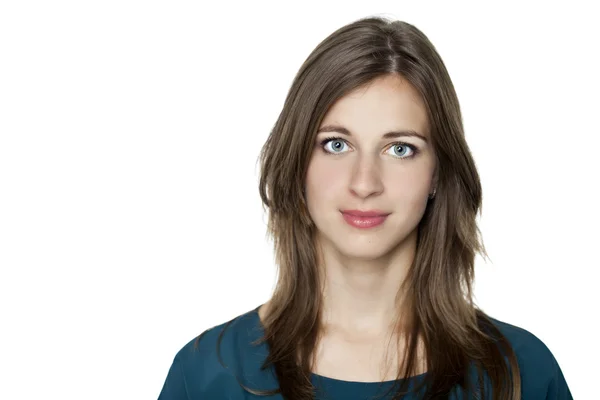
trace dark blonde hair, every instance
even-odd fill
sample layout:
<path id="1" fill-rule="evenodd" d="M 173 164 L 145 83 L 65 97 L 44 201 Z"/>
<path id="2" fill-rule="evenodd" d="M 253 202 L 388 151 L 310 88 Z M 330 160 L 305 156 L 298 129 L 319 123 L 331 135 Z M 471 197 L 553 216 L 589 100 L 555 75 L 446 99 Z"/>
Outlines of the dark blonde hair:
<path id="1" fill-rule="evenodd" d="M 426 387 L 423 398 L 445 398 L 456 384 L 467 391 L 484 391 L 482 376 L 488 374 L 494 399 L 520 399 L 520 376 L 516 356 L 508 341 L 485 313 L 474 304 L 472 297 L 475 255 L 486 254 L 475 219 L 481 207 L 482 191 L 478 173 L 464 136 L 461 113 L 455 89 L 441 57 L 426 36 L 410 23 L 369 16 L 349 24 L 334 32 L 317 46 L 301 67 L 290 88 L 282 110 L 261 152 L 260 196 L 269 214 L 268 231 L 274 240 L 278 279 L 264 322 L 265 334 L 261 341 L 269 343 L 270 351 L 263 367 L 274 366 L 279 383 L 279 391 L 264 391 L 245 388 L 252 393 L 268 395 L 278 392 L 286 399 L 312 399 L 315 393 L 310 380 L 314 352 L 320 336 L 321 284 L 314 238 L 315 227 L 308 212 L 303 190 L 317 130 L 328 109 L 343 96 L 383 75 L 397 74 L 407 81 L 420 93 L 426 108 L 436 161 L 437 195 L 429 203 L 419 224 L 416 256 L 399 292 L 405 293 L 409 314 L 397 328 L 403 332 L 405 353 L 398 376 L 402 381 L 393 398 L 400 398 L 407 390 L 408 378 L 416 372 L 418 338 L 422 337 L 426 349 L 427 375 L 419 389 Z M 472 388 L 467 377 L 470 362 L 476 367 L 479 383 Z"/>

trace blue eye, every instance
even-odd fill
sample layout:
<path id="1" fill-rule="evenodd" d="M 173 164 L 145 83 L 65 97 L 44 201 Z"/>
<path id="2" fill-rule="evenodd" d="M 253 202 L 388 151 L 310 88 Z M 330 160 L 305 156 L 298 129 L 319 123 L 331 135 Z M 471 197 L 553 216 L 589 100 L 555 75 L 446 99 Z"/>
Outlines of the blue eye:
<path id="1" fill-rule="evenodd" d="M 401 158 L 409 158 L 413 155 L 415 151 L 413 147 L 407 144 L 403 143 L 396 143 L 391 147 L 390 147 L 394 152 L 394 156 Z"/>
<path id="2" fill-rule="evenodd" d="M 345 145 L 347 148 L 347 145 L 345 141 L 341 139 L 337 138 L 325 138 L 321 143 L 321 144 L 326 152 L 336 154 L 341 153 Z"/>
<path id="3" fill-rule="evenodd" d="M 347 147 L 349 147 L 346 141 L 339 137 L 327 137 L 320 141 L 320 145 L 325 153 L 335 155 L 344 153 Z M 395 142 L 388 150 L 393 150 L 392 156 L 399 159 L 408 159 L 413 157 L 420 152 L 419 151 L 416 146 L 402 142 Z"/>

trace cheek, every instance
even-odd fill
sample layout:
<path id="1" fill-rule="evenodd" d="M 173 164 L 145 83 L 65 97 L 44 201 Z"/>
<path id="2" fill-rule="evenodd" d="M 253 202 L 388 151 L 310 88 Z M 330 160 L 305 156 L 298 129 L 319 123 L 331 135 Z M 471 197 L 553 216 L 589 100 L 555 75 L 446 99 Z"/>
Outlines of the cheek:
<path id="1" fill-rule="evenodd" d="M 385 182 L 385 186 L 387 194 L 386 199 L 392 203 L 392 207 L 397 207 L 397 211 L 404 210 L 410 214 L 416 213 L 420 213 L 425 206 L 427 202 L 431 184 L 431 175 L 428 170 L 422 169 L 406 169 L 402 171 L 395 171 L 388 176 Z"/>
<path id="2" fill-rule="evenodd" d="M 306 187 L 306 194 L 309 205 L 328 200 L 333 200 L 339 197 L 343 190 L 344 181 L 345 177 L 343 168 L 334 168 L 325 160 L 320 157 L 318 157 L 312 161 L 307 170 Z"/>
<path id="3" fill-rule="evenodd" d="M 426 171 L 416 169 L 414 170 L 407 170 L 394 174 L 392 178 L 388 180 L 387 188 L 395 193 L 402 193 L 402 197 L 411 198 L 418 198 L 428 194 L 431 181 L 431 175 Z"/>

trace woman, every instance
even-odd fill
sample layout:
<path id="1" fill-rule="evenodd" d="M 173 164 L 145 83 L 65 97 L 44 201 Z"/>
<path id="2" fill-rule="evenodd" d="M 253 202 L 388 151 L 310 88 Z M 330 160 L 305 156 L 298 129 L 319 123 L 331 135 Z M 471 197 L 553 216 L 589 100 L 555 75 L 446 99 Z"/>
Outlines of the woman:
<path id="1" fill-rule="evenodd" d="M 260 195 L 269 212 L 269 231 L 274 240 L 279 275 L 275 291 L 269 302 L 222 325 L 208 329 L 181 349 L 175 357 L 162 390 L 159 400 L 208 399 L 366 399 L 371 398 L 404 399 L 572 399 L 569 389 L 552 352 L 530 332 L 489 317 L 471 301 L 475 254 L 485 254 L 475 219 L 481 205 L 481 187 L 477 171 L 465 140 L 458 99 L 443 62 L 425 35 L 409 23 L 367 17 L 339 29 L 317 46 L 298 72 L 279 117 L 261 153 Z"/>

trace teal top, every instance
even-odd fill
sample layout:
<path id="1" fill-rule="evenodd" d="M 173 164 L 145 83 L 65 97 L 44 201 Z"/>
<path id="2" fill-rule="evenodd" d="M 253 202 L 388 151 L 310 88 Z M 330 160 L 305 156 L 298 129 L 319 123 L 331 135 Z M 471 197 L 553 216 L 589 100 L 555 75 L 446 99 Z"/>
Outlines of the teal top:
<path id="1" fill-rule="evenodd" d="M 262 343 L 257 346 L 250 344 L 264 335 L 263 326 L 257 308 L 239 316 L 229 322 L 220 342 L 220 356 L 225 368 L 220 362 L 216 351 L 217 341 L 226 324 L 222 324 L 207 330 L 195 349 L 195 338 L 186 344 L 175 356 L 159 396 L 158 400 L 205 400 L 222 399 L 235 400 L 282 399 L 281 395 L 262 396 L 254 395 L 244 390 L 236 379 L 236 375 L 245 386 L 259 390 L 270 390 L 279 388 L 273 367 L 261 371 L 261 366 L 268 353 L 268 343 Z M 558 363 L 548 347 L 538 338 L 526 330 L 492 318 L 491 320 L 509 340 L 517 356 L 522 382 L 522 399 L 527 400 L 572 400 L 572 396 Z M 316 400 L 363 400 L 382 394 L 393 385 L 394 381 L 378 382 L 355 382 L 340 380 L 312 374 L 311 379 L 317 390 Z M 425 377 L 427 373 L 409 378 L 409 388 L 414 388 L 414 384 Z M 462 400 L 463 396 L 458 388 L 450 394 L 450 400 Z M 415 396 L 406 396 L 406 400 L 419 398 Z M 393 398 L 391 394 L 384 398 Z M 485 393 L 489 392 L 487 384 Z"/>

